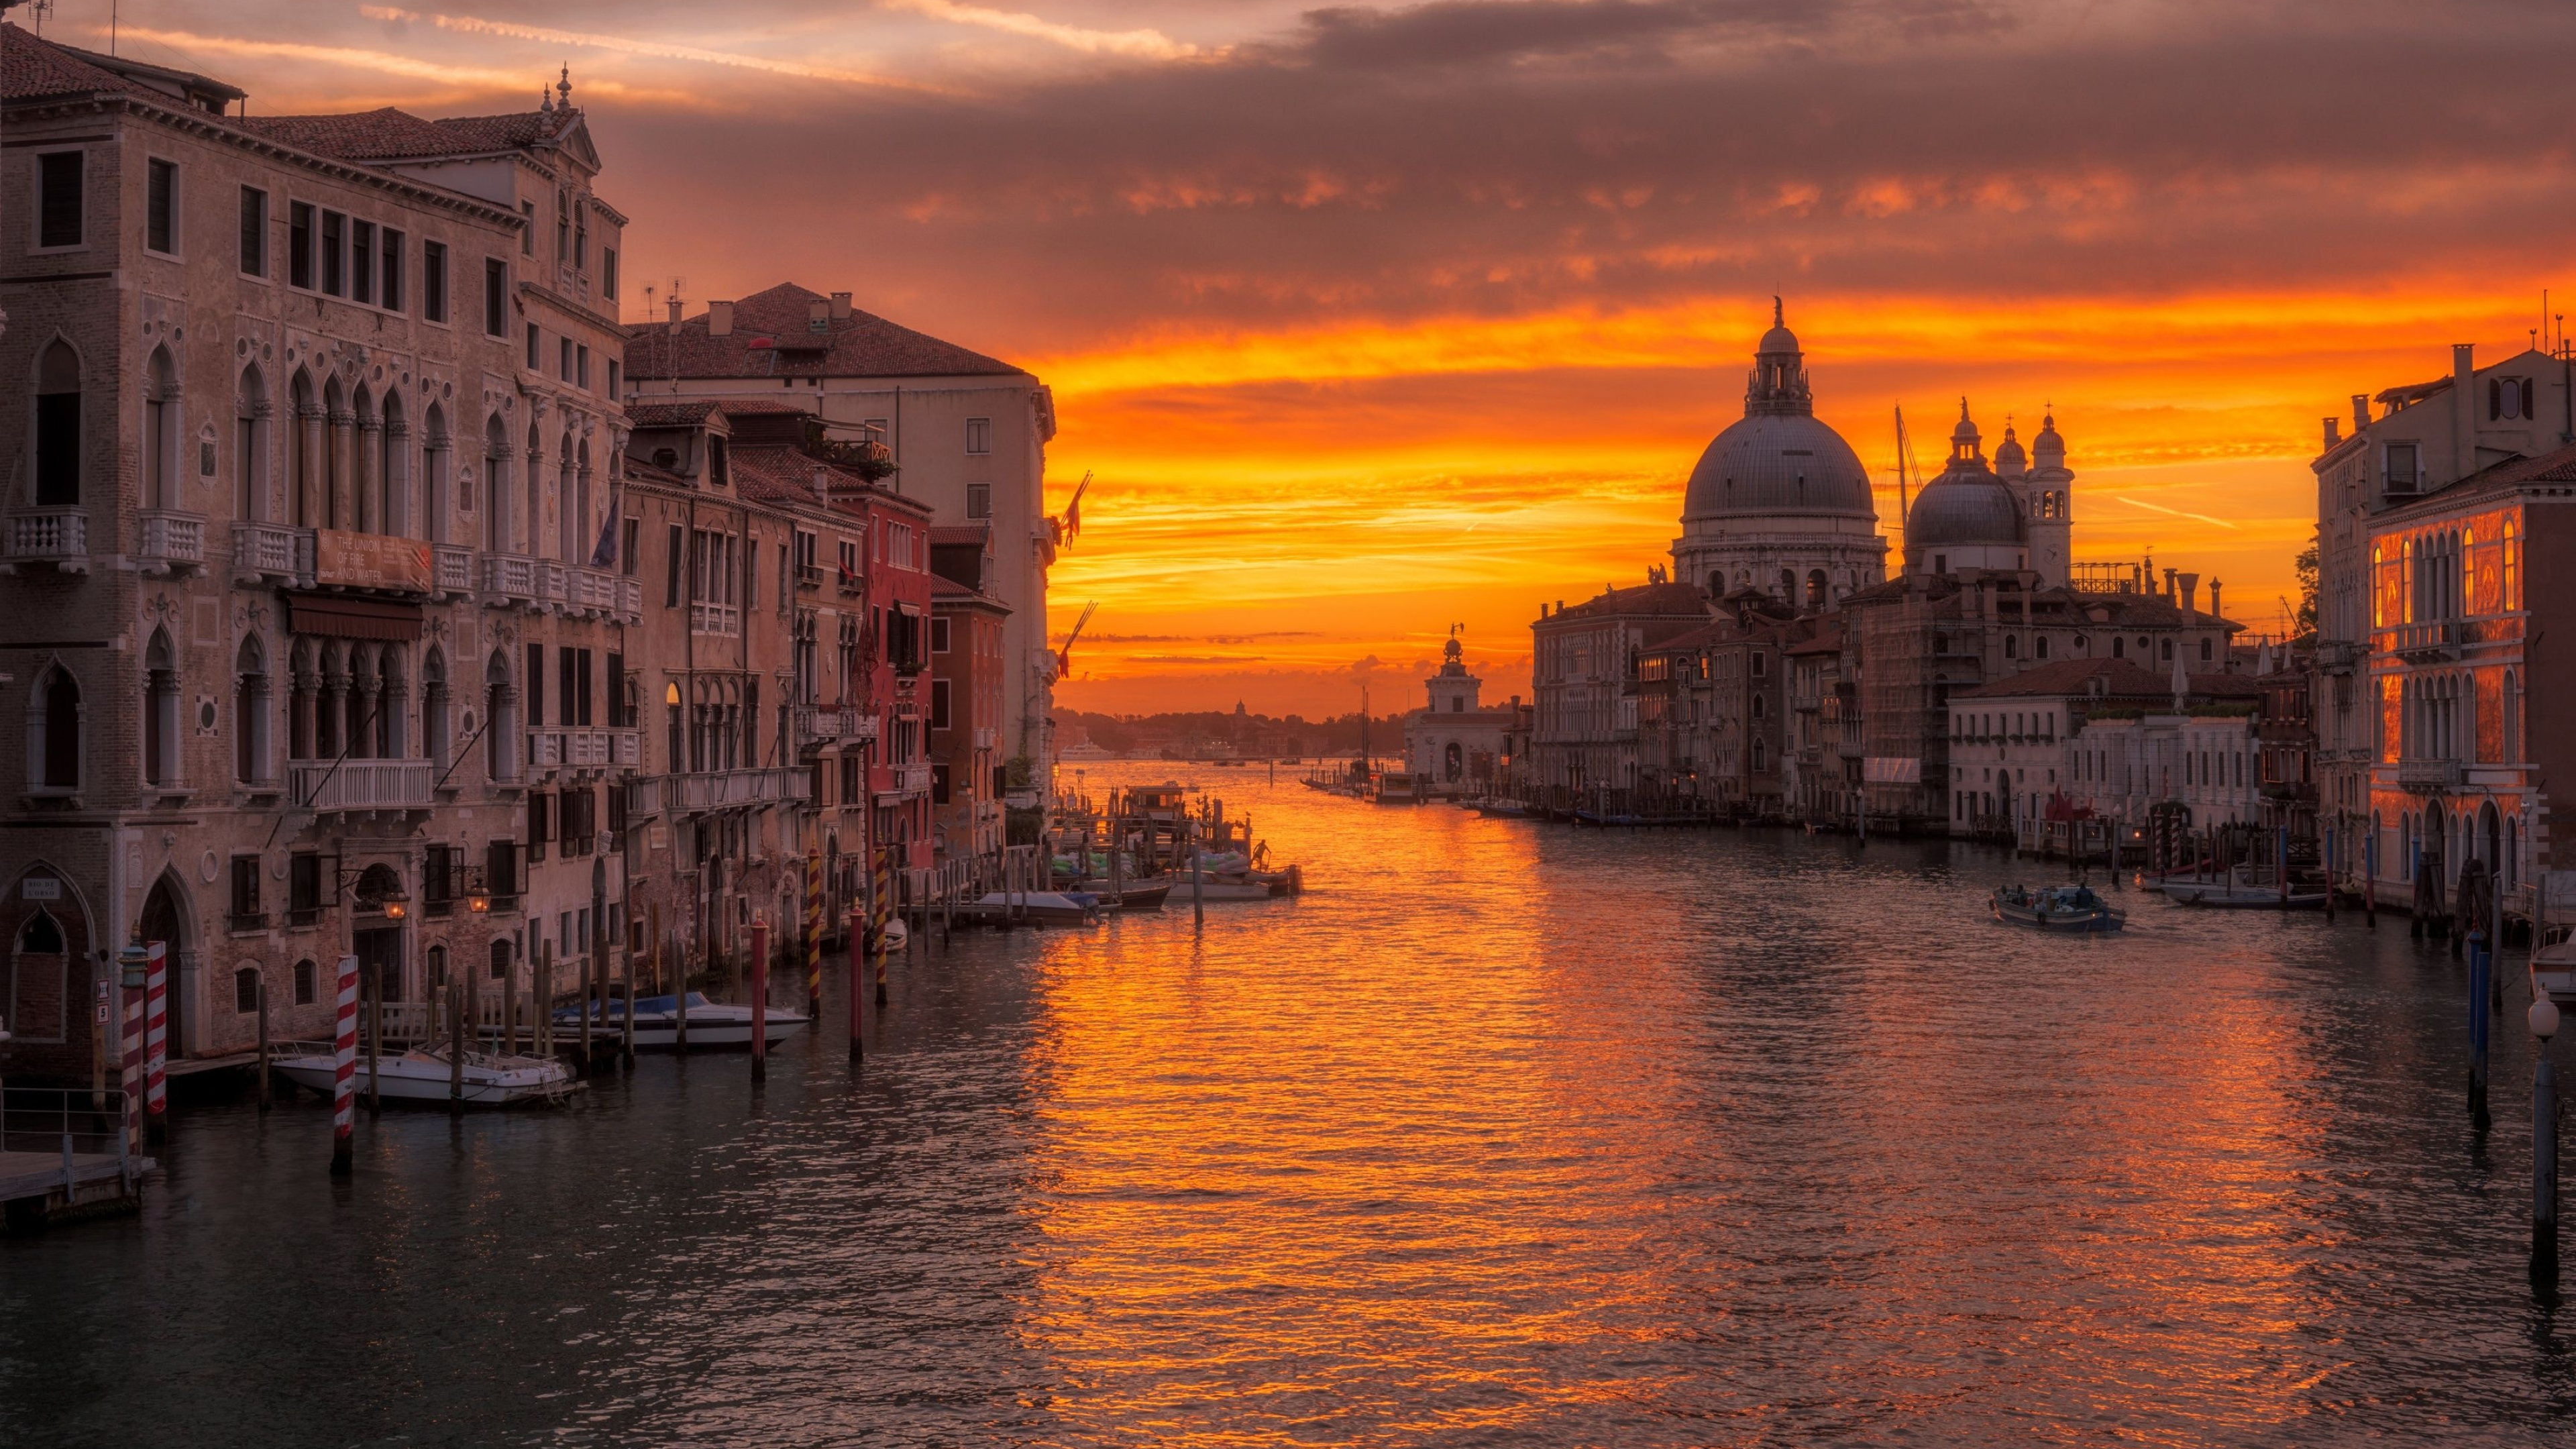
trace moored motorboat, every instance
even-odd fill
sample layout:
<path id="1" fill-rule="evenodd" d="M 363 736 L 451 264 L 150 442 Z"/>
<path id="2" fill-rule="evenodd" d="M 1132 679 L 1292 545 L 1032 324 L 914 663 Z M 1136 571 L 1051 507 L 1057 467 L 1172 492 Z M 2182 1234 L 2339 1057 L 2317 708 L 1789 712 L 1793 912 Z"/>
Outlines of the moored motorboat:
<path id="1" fill-rule="evenodd" d="M 751 1040 L 752 1007 L 747 1004 L 712 1002 L 695 991 L 688 994 L 686 1030 L 689 1049 L 747 1047 Z M 668 1049 L 678 1045 L 681 1014 L 675 994 L 640 997 L 635 1002 L 634 1043 L 638 1049 Z M 806 1015 L 791 1008 L 772 1005 L 764 1011 L 762 1025 L 765 1040 L 773 1045 L 810 1024 Z M 590 1024 L 595 1035 L 624 1036 L 624 1000 L 612 998 Z M 581 1012 L 577 1007 L 556 1010 L 552 1022 L 558 1034 L 575 1035 L 581 1030 Z"/>
<path id="2" fill-rule="evenodd" d="M 1042 891 L 1038 892 L 991 892 L 955 908 L 959 915 L 979 917 L 1010 917 L 1050 925 L 1093 925 L 1099 922 L 1101 897 L 1085 891 Z"/>
<path id="3" fill-rule="evenodd" d="M 2103 932 L 2120 930 L 2125 923 L 2126 914 L 2113 908 L 2087 885 L 2045 887 L 2034 890 L 2016 884 L 1998 888 L 1990 898 L 1990 906 L 1997 921 L 2063 932 Z"/>
<path id="4" fill-rule="evenodd" d="M 1117 907 L 1122 911 L 1160 911 L 1173 887 L 1169 881 L 1158 881 L 1148 884 L 1127 884 L 1122 886 Z"/>
<path id="5" fill-rule="evenodd" d="M 447 1104 L 453 1094 L 470 1106 L 497 1107 L 526 1101 L 558 1099 L 577 1088 L 563 1062 L 543 1057 L 466 1052 L 460 1087 L 446 1045 L 379 1056 L 372 1072 L 365 1052 L 357 1053 L 353 1069 L 357 1092 L 364 1094 L 372 1084 L 381 1100 Z M 292 1044 L 271 1057 L 271 1069 L 297 1084 L 331 1096 L 336 1078 L 336 1055 L 328 1043 Z"/>
<path id="6" fill-rule="evenodd" d="M 2324 886 L 2294 883 L 2285 891 L 2277 884 L 2268 885 L 2224 878 L 2197 880 L 2169 877 L 2159 883 L 2165 897 L 2180 904 L 2225 909 L 2261 909 L 2294 910 L 2323 909 L 2329 894 Z"/>

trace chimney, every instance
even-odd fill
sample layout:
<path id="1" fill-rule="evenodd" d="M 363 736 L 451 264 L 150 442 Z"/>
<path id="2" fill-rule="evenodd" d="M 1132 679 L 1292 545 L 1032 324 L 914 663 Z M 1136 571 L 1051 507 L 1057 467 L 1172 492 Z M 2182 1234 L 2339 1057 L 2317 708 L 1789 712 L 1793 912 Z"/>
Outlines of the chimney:
<path id="1" fill-rule="evenodd" d="M 667 300 L 668 319 L 671 326 L 676 327 L 683 319 L 683 302 L 681 297 L 675 293 Z"/>
<path id="2" fill-rule="evenodd" d="M 2210 612 L 2213 617 L 2224 618 L 2221 603 L 2222 583 L 2214 578 L 2211 582 L 2211 601 Z"/>
<path id="3" fill-rule="evenodd" d="M 2475 425 L 2472 394 L 2474 390 L 2474 343 L 2459 343 L 2452 346 L 2453 360 L 2456 469 L 2450 481 L 2458 481 L 2476 470 Z"/>
<path id="4" fill-rule="evenodd" d="M 710 337 L 729 336 L 733 330 L 734 312 L 734 302 L 730 300 L 709 302 L 708 328 Z"/>
<path id="5" fill-rule="evenodd" d="M 2170 566 L 2163 570 L 2164 584 L 2164 597 L 2168 603 L 2177 602 L 2179 597 L 2177 583 L 2178 571 Z"/>
<path id="6" fill-rule="evenodd" d="M 853 293 L 848 291 L 841 291 L 830 294 L 830 318 L 836 321 L 849 319 L 853 312 Z"/>
<path id="7" fill-rule="evenodd" d="M 2331 415 L 2323 417 L 2323 434 L 2321 451 L 2330 451 L 2340 443 L 2339 419 Z"/>
<path id="8" fill-rule="evenodd" d="M 2184 572 L 2178 575 L 2182 596 L 2182 604 L 2187 617 L 2197 613 L 2197 593 L 2200 577 L 2196 572 Z"/>
<path id="9" fill-rule="evenodd" d="M 2359 434 L 2367 429 L 2370 423 L 2370 400 L 2368 394 L 2356 393 L 2351 396 L 2355 433 Z"/>

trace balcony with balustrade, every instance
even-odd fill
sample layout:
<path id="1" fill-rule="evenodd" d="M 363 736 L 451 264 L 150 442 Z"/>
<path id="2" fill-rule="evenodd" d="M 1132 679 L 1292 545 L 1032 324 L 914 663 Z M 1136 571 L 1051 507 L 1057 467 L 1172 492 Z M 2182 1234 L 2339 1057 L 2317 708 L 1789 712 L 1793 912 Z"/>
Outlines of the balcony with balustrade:
<path id="1" fill-rule="evenodd" d="M 201 514 L 172 510 L 149 510 L 139 513 L 140 531 L 138 561 L 144 574 L 168 576 L 202 572 L 205 566 L 205 520 Z"/>
<path id="2" fill-rule="evenodd" d="M 692 633 L 726 638 L 739 637 L 741 633 L 741 610 L 736 605 L 697 601 L 690 604 L 690 626 Z"/>
<path id="3" fill-rule="evenodd" d="M 311 532 L 286 525 L 261 522 L 237 522 L 232 525 L 234 582 L 247 585 L 270 584 L 310 584 L 314 571 L 314 539 Z"/>
<path id="4" fill-rule="evenodd" d="M 879 803 L 892 803 L 899 800 L 929 795 L 932 789 L 933 767 L 926 763 L 886 767 L 887 787 L 876 792 Z"/>
<path id="5" fill-rule="evenodd" d="M 2317 670 L 2323 675 L 2352 675 L 2366 658 L 2366 652 L 2359 642 L 2348 640 L 2320 640 L 2316 647 L 2315 660 Z"/>
<path id="6" fill-rule="evenodd" d="M 59 572 L 79 574 L 88 572 L 87 513 L 77 506 L 27 510 L 8 519 L 5 559 L 0 559 L 0 566 L 13 573 L 25 566 L 49 567 Z"/>
<path id="7" fill-rule="evenodd" d="M 2465 632 L 2462 622 L 2455 620 L 2437 620 L 2397 625 L 2384 630 L 2385 649 L 2410 663 L 2438 662 L 2458 659 Z"/>
<path id="8" fill-rule="evenodd" d="M 293 804 L 320 813 L 341 813 L 425 810 L 431 807 L 436 770 L 433 762 L 426 759 L 346 760 L 298 762 L 289 766 L 289 784 Z"/>
<path id="9" fill-rule="evenodd" d="M 536 608 L 541 604 L 540 579 L 536 560 L 520 555 L 488 552 L 484 557 L 484 603 L 493 608 Z"/>
<path id="10" fill-rule="evenodd" d="M 571 726 L 526 731 L 528 767 L 544 775 L 567 769 L 584 770 L 632 769 L 640 762 L 640 733 L 639 729 Z"/>
<path id="11" fill-rule="evenodd" d="M 812 799 L 811 773 L 803 767 L 756 767 L 732 770 L 685 773 L 662 777 L 666 785 L 662 798 L 668 807 L 689 813 L 803 802 Z"/>
<path id="12" fill-rule="evenodd" d="M 465 545 L 437 544 L 434 548 L 434 577 L 436 593 L 443 601 L 460 598 L 472 593 L 474 577 L 474 551 Z"/>
<path id="13" fill-rule="evenodd" d="M 2400 759 L 2397 765 L 2397 781 L 2400 789 L 2413 794 L 2444 794 L 2454 792 L 2460 788 L 2464 775 L 2461 762 L 2451 759 Z"/>
<path id="14" fill-rule="evenodd" d="M 562 568 L 556 596 L 566 611 L 576 616 L 606 619 L 632 624 L 641 623 L 641 585 L 611 572 L 583 567 Z"/>

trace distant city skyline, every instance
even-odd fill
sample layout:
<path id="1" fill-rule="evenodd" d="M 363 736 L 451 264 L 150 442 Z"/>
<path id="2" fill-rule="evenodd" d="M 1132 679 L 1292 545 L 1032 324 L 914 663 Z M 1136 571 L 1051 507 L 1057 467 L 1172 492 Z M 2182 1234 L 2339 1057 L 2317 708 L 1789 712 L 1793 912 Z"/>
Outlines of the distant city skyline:
<path id="1" fill-rule="evenodd" d="M 1747 342 L 1784 292 L 1819 381 L 1819 410 L 1874 470 L 1883 528 L 1894 530 L 1892 406 L 1938 435 L 1965 392 L 1990 431 L 2054 404 L 2078 471 L 2079 557 L 2157 557 L 2226 581 L 2231 614 L 2272 630 L 2313 520 L 2317 424 L 2352 392 L 2445 373 L 2452 341 L 2497 358 L 2528 343 L 2576 198 L 2555 134 L 2555 68 L 2576 18 L 2532 6 L 2140 4 L 2072 16 L 2042 5 L 1909 2 L 1771 9 L 1464 1 L 1400 8 L 901 0 L 830 17 L 758 0 L 724 10 L 589 3 L 386 6 L 123 0 L 114 41 L 123 54 L 219 73 L 248 87 L 254 114 L 394 104 L 438 114 L 524 106 L 561 65 L 619 158 L 633 220 L 626 316 L 677 275 L 693 304 L 794 278 L 1032 370 L 1055 388 L 1064 428 L 1049 451 L 1053 498 L 1092 472 L 1082 535 L 1053 571 L 1054 636 L 1100 601 L 1058 701 L 1086 709 L 1350 710 L 1361 676 L 1418 687 L 1453 621 L 1493 695 L 1526 683 L 1528 624 L 1541 600 L 1584 598 L 1669 556 L 1684 480 L 1705 441 L 1739 412 Z M 46 33 L 105 47 L 108 0 L 59 0 Z M 810 182 L 818 159 L 848 177 L 840 189 Z"/>

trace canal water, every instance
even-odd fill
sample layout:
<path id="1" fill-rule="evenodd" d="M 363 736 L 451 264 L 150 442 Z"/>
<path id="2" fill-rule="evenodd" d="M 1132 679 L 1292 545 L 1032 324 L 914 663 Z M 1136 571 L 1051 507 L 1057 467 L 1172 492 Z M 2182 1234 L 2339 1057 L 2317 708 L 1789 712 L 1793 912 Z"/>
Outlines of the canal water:
<path id="1" fill-rule="evenodd" d="M 1122 920 L 1095 931 L 973 936 L 900 966 L 859 1075 L 836 1028 L 783 1048 L 757 1092 L 740 1057 L 646 1058 L 569 1110 L 361 1118 L 355 1180 L 330 1181 L 325 1103 L 188 1102 L 140 1216 L 0 1242 L 0 1444 L 51 1445 L 883 1444 L 1528 1445 L 1970 1442 L 2311 1443 L 2361 1438 L 2528 1443 L 2565 1430 L 2576 1393 L 2564 1328 L 2527 1288 L 2530 1052 L 2517 1007 L 2497 1031 L 2497 1127 L 2482 1145 L 2466 1123 L 2464 972 L 2394 915 L 2379 922 L 2189 912 L 2137 895 L 2126 934 L 2066 941 L 1992 925 L 1983 898 L 1996 882 L 2051 873 L 1984 848 L 1759 832 L 1603 833 L 1332 799 L 1256 769 L 1184 769 L 1308 872 L 1305 898 Z M 1173 777 L 1173 766 L 1101 766 L 1086 785 Z"/>

